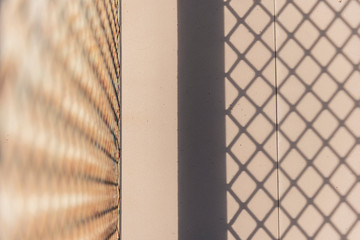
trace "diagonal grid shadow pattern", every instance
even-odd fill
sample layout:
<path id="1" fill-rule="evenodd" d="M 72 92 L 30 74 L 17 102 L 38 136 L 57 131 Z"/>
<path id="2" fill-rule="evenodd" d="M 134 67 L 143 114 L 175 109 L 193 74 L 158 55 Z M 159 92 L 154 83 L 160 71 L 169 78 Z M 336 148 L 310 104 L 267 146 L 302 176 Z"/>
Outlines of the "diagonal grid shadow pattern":
<path id="1" fill-rule="evenodd" d="M 225 37 L 225 44 L 233 56 L 227 58 L 231 63 L 226 65 L 226 82 L 228 86 L 226 94 L 234 96 L 226 106 L 227 128 L 237 129 L 237 133 L 227 138 L 227 168 L 238 169 L 228 178 L 228 206 L 235 206 L 236 211 L 231 212 L 228 208 L 228 239 L 278 239 L 280 234 L 280 239 L 326 239 L 326 236 L 335 236 L 340 239 L 357 239 L 360 230 L 359 217 L 359 177 L 360 173 L 358 164 L 359 154 L 359 91 L 355 90 L 359 83 L 359 41 L 360 5 L 359 1 L 320 1 L 309 3 L 294 1 L 276 2 L 276 23 L 274 23 L 274 5 L 264 1 L 232 1 L 225 2 L 225 11 L 233 22 Z M 275 31 L 276 41 L 271 41 L 271 36 Z M 276 69 L 276 73 L 271 77 L 271 68 Z M 256 12 L 261 12 L 261 17 L 256 19 Z M 271 149 L 276 145 L 277 150 Z"/>

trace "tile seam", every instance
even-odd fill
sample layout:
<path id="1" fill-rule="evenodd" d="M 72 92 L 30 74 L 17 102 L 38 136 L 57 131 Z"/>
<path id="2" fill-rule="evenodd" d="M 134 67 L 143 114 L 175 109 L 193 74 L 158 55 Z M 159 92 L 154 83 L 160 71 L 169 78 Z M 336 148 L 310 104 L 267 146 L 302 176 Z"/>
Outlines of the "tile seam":
<path id="1" fill-rule="evenodd" d="M 278 77 L 277 58 L 277 38 L 276 17 L 276 0 L 273 0 L 273 17 L 274 45 L 274 77 L 275 85 L 274 89 L 275 99 L 275 127 L 276 157 L 276 180 L 277 202 L 278 206 L 277 215 L 277 238 L 281 240 L 280 233 L 280 193 L 279 195 L 280 189 L 279 164 L 279 137 L 278 110 L 278 82 L 277 75 Z"/>

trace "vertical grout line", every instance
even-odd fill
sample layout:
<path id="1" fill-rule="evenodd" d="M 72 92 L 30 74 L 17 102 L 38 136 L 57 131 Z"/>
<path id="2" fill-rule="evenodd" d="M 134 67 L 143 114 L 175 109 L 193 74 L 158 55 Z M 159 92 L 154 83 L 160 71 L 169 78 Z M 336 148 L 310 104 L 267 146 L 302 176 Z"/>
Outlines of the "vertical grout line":
<path id="1" fill-rule="evenodd" d="M 275 123 L 276 145 L 276 166 L 277 188 L 277 195 L 278 207 L 277 226 L 277 236 L 279 240 L 280 240 L 280 189 L 279 162 L 279 133 L 278 112 L 278 82 L 277 75 L 278 77 L 277 70 L 277 41 L 276 16 L 276 0 L 273 0 L 274 4 L 273 14 L 274 14 L 273 20 L 274 24 L 274 64 L 275 72 L 274 70 L 275 78 Z"/>

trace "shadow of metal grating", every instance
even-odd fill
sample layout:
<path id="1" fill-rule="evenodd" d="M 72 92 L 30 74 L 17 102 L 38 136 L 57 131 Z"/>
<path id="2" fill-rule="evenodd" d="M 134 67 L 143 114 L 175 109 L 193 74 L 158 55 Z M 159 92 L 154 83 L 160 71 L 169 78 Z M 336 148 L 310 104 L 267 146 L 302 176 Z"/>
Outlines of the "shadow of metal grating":
<path id="1" fill-rule="evenodd" d="M 226 98 L 226 128 L 227 160 L 226 158 L 228 185 L 227 203 L 228 213 L 228 239 L 277 239 L 277 212 L 278 202 L 276 181 L 277 177 L 276 136 L 275 70 L 274 18 L 274 8 L 273 1 L 249 1 L 233 0 L 225 3 L 225 64 L 226 78 L 225 82 Z"/>
<path id="2" fill-rule="evenodd" d="M 120 48 L 119 1 L 93 1 L 87 0 L 75 1 L 65 0 L 47 1 L 1 0 L 0 5 L 0 195 L 0 239 L 119 239 L 120 187 Z"/>
<path id="3" fill-rule="evenodd" d="M 225 3 L 225 44 L 226 88 L 228 204 L 228 239 L 360 239 L 360 233 L 360 104 L 360 75 L 359 71 L 360 55 L 360 2 L 356 0 L 340 1 L 327 0 L 317 1 L 250 1 L 230 0 Z"/>

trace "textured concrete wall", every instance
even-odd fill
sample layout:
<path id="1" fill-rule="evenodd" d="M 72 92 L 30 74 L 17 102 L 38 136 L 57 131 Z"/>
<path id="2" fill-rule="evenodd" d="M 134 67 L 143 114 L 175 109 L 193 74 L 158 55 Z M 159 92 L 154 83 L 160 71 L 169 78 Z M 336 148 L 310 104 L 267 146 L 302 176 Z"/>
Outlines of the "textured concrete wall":
<path id="1" fill-rule="evenodd" d="M 120 43 L 118 1 L 74 1 L 70 0 L 44 1 L 0 0 L 0 239 L 118 239 L 119 233 L 120 137 L 120 74 L 119 49 Z"/>

